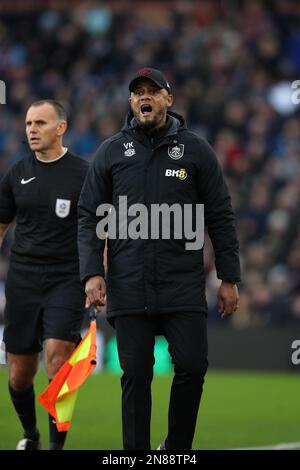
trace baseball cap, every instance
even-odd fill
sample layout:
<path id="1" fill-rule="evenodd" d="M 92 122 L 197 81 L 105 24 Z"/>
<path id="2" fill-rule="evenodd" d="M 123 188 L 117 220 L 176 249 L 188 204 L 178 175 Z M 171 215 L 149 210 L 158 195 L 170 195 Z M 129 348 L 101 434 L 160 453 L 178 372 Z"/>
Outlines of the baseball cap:
<path id="1" fill-rule="evenodd" d="M 170 86 L 168 82 L 162 72 L 156 69 L 148 67 L 147 67 L 140 69 L 137 74 L 131 81 L 129 85 L 129 88 L 130 92 L 133 90 L 138 80 L 145 78 L 150 80 L 154 82 L 159 88 L 167 90 L 170 95 L 171 91 Z"/>

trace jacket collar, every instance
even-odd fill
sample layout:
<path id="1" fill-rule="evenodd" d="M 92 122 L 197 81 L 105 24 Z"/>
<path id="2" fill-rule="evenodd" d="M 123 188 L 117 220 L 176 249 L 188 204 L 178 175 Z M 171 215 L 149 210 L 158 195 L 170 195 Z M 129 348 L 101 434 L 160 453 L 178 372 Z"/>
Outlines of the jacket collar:
<path id="1" fill-rule="evenodd" d="M 168 119 L 166 126 L 162 129 L 162 133 L 164 137 L 177 134 L 178 130 L 186 129 L 185 119 L 180 115 L 172 111 L 168 111 L 167 115 Z M 147 135 L 139 125 L 133 115 L 132 111 L 129 111 L 126 118 L 122 131 L 137 130 L 142 134 Z M 165 129 L 165 133 L 163 132 Z"/>

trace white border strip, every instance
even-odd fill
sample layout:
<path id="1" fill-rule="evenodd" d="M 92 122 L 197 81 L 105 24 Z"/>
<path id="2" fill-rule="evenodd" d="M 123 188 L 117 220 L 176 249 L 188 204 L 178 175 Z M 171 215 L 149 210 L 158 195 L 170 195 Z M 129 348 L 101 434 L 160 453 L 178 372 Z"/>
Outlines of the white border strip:
<path id="1" fill-rule="evenodd" d="M 263 446 L 255 447 L 241 448 L 236 448 L 231 450 L 291 450 L 300 449 L 300 440 L 299 442 L 283 443 L 281 443 L 273 445 Z"/>

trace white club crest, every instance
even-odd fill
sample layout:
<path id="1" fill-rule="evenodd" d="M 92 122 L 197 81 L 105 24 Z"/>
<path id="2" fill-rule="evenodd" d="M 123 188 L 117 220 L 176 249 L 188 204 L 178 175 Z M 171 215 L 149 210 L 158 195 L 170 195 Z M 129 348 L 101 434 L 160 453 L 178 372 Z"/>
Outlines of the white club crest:
<path id="1" fill-rule="evenodd" d="M 134 153 L 136 153 L 134 148 L 132 148 L 134 149 L 130 148 L 126 150 L 125 149 L 124 155 L 130 157 L 134 155 L 136 154 Z"/>
<path id="2" fill-rule="evenodd" d="M 69 214 L 70 213 L 71 201 L 69 200 L 61 199 L 57 199 L 56 202 L 55 212 L 58 217 L 62 218 L 66 218 Z"/>
<path id="3" fill-rule="evenodd" d="M 172 159 L 177 160 L 181 158 L 184 154 L 184 144 L 173 144 L 168 147 L 168 154 Z"/>

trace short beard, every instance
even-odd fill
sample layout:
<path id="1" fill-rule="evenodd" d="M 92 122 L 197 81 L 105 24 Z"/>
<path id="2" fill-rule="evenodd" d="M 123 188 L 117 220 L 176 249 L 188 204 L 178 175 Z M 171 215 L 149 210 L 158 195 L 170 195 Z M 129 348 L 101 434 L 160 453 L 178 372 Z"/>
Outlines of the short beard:
<path id="1" fill-rule="evenodd" d="M 147 122 L 142 122 L 137 119 L 138 124 L 141 129 L 145 131 L 149 131 L 153 130 L 156 126 L 156 125 L 155 121 Z"/>
<path id="2" fill-rule="evenodd" d="M 141 122 L 138 116 L 138 114 L 134 113 L 134 116 L 137 122 L 139 127 L 143 130 L 148 132 L 154 130 L 157 126 L 159 124 L 160 120 L 163 115 L 163 113 L 159 113 L 152 121 L 145 122 Z"/>

